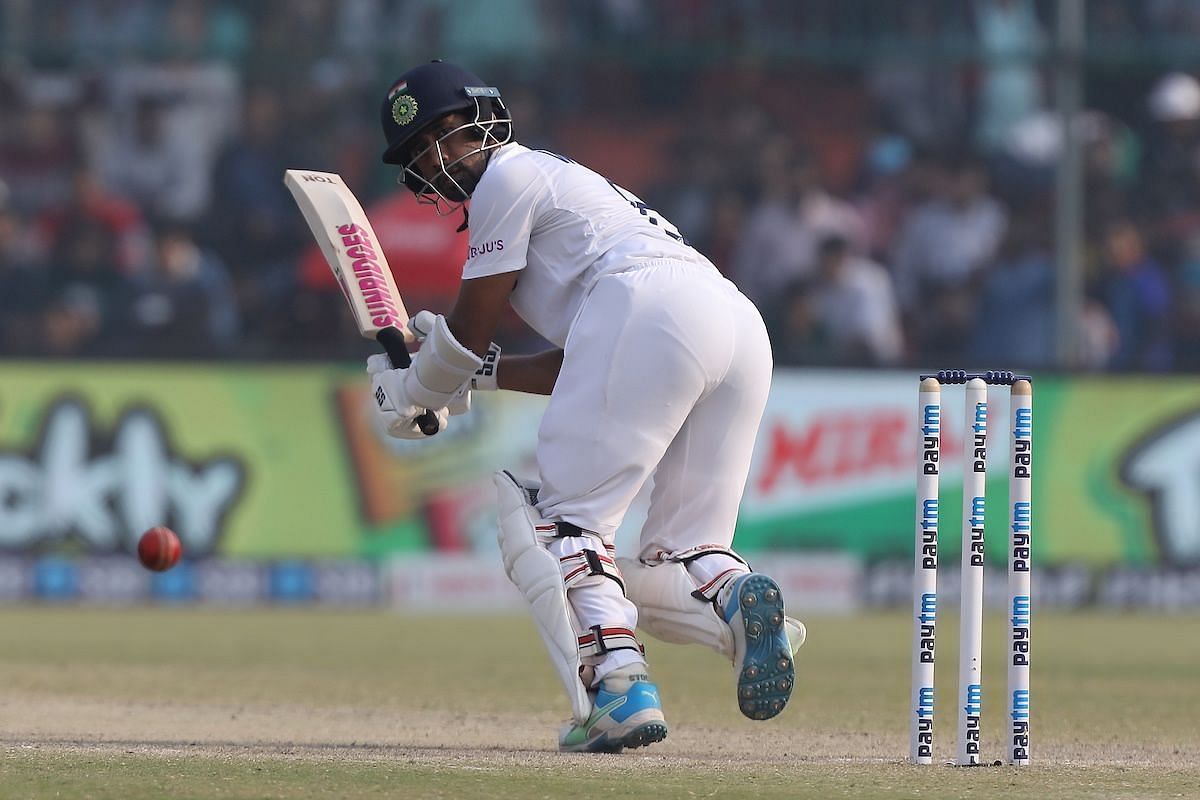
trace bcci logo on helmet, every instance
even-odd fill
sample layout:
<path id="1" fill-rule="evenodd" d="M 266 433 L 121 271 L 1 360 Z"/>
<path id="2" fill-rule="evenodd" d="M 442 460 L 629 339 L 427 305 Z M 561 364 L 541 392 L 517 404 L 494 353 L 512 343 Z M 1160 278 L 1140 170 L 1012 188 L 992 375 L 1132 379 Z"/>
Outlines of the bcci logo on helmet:
<path id="1" fill-rule="evenodd" d="M 402 94 L 394 100 L 392 107 L 392 116 L 397 124 L 403 126 L 409 124 L 416 118 L 418 111 L 418 103 L 416 99 L 410 95 Z"/>

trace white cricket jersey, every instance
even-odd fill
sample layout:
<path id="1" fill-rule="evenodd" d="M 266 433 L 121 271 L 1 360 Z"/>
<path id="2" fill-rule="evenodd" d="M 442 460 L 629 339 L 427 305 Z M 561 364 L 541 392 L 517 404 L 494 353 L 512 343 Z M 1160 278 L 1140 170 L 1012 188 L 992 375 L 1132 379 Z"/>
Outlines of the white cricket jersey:
<path id="1" fill-rule="evenodd" d="M 711 262 L 688 244 L 673 225 L 631 193 L 585 167 L 561 156 L 512 143 L 499 148 L 493 155 L 470 200 L 469 251 L 462 278 L 469 279 L 522 270 L 510 300 L 515 311 L 539 334 L 559 347 L 564 347 L 570 328 L 595 280 L 605 274 L 629 270 L 655 260 L 686 261 L 717 274 Z"/>

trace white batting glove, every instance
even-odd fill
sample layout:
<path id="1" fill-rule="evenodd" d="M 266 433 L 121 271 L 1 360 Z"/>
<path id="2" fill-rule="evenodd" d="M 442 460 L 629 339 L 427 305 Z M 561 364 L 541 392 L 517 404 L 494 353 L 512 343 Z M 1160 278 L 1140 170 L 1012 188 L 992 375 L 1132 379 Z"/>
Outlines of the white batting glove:
<path id="1" fill-rule="evenodd" d="M 471 408 L 471 392 L 469 386 L 465 384 L 452 397 L 446 406 L 446 410 L 450 416 L 459 416 L 468 413 Z"/>
<path id="2" fill-rule="evenodd" d="M 469 390 L 492 391 L 497 390 L 497 368 L 502 348 L 494 342 L 490 342 L 488 351 L 483 357 L 483 364 L 475 373 L 469 381 Z M 421 310 L 408 321 L 407 326 L 413 333 L 419 341 L 423 341 L 433 329 L 436 323 L 437 315 L 427 310 Z M 469 410 L 469 396 L 466 403 Z M 458 415 L 453 410 L 451 414 Z"/>
<path id="3" fill-rule="evenodd" d="M 498 390 L 497 377 L 498 367 L 501 351 L 501 347 L 494 342 L 490 342 L 488 351 L 483 357 L 483 363 L 469 381 L 471 390 L 494 391 Z"/>
<path id="4" fill-rule="evenodd" d="M 367 357 L 367 372 L 369 376 L 373 377 L 377 374 L 389 371 L 393 368 L 389 356 L 384 353 L 377 353 Z"/>
<path id="5" fill-rule="evenodd" d="M 415 420 L 426 412 L 425 408 L 411 401 L 405 388 L 405 369 L 392 369 L 390 360 L 384 353 L 368 357 L 367 370 L 372 380 L 372 394 L 375 401 L 375 407 L 383 422 L 387 433 L 394 438 L 407 439 L 422 439 L 429 437 L 420 430 Z M 449 411 L 445 408 L 433 411 L 439 423 L 439 432 L 444 431 L 448 425 Z"/>
<path id="6" fill-rule="evenodd" d="M 471 407 L 470 385 L 464 384 L 449 401 L 445 409 L 449 416 L 458 416 L 468 413 Z M 371 376 L 388 372 L 393 370 L 389 357 L 385 354 L 379 353 L 368 356 L 367 365 L 367 372 Z M 419 356 L 419 352 L 413 356 L 413 361 Z"/>
<path id="7" fill-rule="evenodd" d="M 424 341 L 432 330 L 436 322 L 437 315 L 428 310 L 421 310 L 414 315 L 408 320 L 407 325 L 408 329 L 412 332 L 418 341 Z"/>

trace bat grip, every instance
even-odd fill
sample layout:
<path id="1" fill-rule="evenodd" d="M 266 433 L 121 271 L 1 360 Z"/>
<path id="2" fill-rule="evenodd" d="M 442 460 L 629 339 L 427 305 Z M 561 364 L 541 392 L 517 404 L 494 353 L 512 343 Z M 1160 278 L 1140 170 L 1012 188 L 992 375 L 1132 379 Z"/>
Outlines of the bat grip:
<path id="1" fill-rule="evenodd" d="M 408 369 L 412 362 L 403 335 L 399 329 L 393 326 L 389 326 L 378 331 L 376 339 L 383 347 L 394 369 Z M 439 432 L 440 426 L 435 414 L 429 409 L 415 419 L 418 427 L 426 436 L 431 436 Z"/>

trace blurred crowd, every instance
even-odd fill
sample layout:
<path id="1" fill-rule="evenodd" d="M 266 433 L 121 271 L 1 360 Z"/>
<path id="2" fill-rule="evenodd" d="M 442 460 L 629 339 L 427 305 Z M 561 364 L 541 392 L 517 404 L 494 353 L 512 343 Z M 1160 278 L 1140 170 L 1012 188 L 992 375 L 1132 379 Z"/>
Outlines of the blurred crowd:
<path id="1" fill-rule="evenodd" d="M 456 59 L 502 88 L 521 142 L 568 154 L 632 189 L 671 220 L 762 308 L 780 365 L 1053 367 L 1125 371 L 1200 371 L 1200 81 L 1200 62 L 1169 64 L 1148 55 L 1133 66 L 1083 58 L 1084 108 L 1070 128 L 1082 149 L 1084 181 L 1083 299 L 1072 360 L 1060 363 L 1056 317 L 1055 172 L 1063 146 L 1054 97 L 1055 3 L 1032 0 L 736 0 L 0 0 L 4 59 L 0 64 L 0 352 L 7 357 L 266 358 L 344 357 L 363 351 L 280 176 L 289 166 L 340 172 L 363 200 L 381 233 L 402 255 L 410 311 L 449 304 L 465 244 L 451 220 L 414 206 L 379 162 L 378 102 L 395 74 L 430 57 Z M 1182 0 L 1097 0 L 1087 3 L 1087 53 L 1111 52 L 1114 41 L 1151 55 L 1200 34 L 1200 3 Z M 514 319 L 504 331 L 507 346 L 538 346 Z"/>

